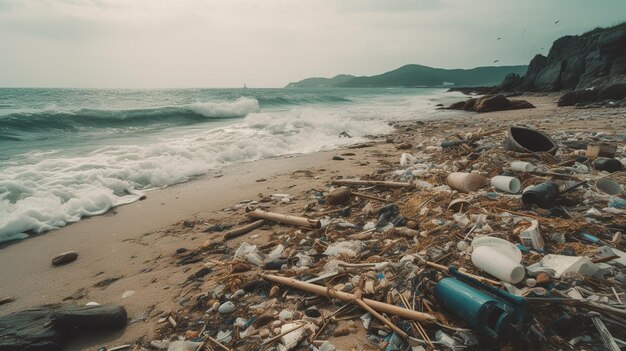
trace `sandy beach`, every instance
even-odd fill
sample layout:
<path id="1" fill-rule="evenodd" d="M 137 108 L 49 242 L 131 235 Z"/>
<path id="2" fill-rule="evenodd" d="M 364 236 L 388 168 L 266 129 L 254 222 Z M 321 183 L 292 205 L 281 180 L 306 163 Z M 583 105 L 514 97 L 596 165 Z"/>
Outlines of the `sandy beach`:
<path id="1" fill-rule="evenodd" d="M 0 251 L 0 297 L 14 296 L 16 301 L 0 306 L 0 315 L 43 304 L 67 301 L 82 304 L 89 302 L 121 304 L 127 309 L 131 322 L 124 331 L 115 334 L 81 337 L 72 341 L 67 350 L 96 349 L 101 346 L 113 346 L 123 344 L 147 344 L 157 336 L 157 321 L 164 312 L 175 311 L 192 299 L 183 285 L 188 276 L 203 264 L 178 265 L 174 254 L 181 249 L 190 250 L 222 241 L 223 232 L 206 232 L 207 227 L 220 223 L 235 226 L 245 221 L 244 205 L 233 208 L 244 200 L 260 200 L 272 194 L 289 194 L 290 203 L 272 200 L 267 203 L 272 211 L 302 215 L 302 209 L 310 200 L 306 192 L 312 189 L 324 189 L 331 180 L 340 177 L 356 177 L 375 173 L 380 167 L 397 164 L 400 153 L 395 147 L 402 142 L 436 144 L 432 140 L 444 138 L 454 133 L 497 128 L 521 124 L 549 132 L 574 131 L 595 131 L 609 134 L 622 133 L 626 128 L 625 108 L 577 109 L 570 107 L 556 107 L 556 95 L 518 97 L 532 102 L 537 108 L 480 114 L 458 111 L 453 118 L 415 123 L 407 121 L 391 135 L 378 137 L 365 147 L 341 149 L 297 156 L 271 159 L 231 166 L 191 181 L 166 188 L 147 192 L 147 199 L 113 209 L 104 215 L 92 217 L 66 227 L 21 241 L 4 245 Z M 279 226 L 275 225 L 248 233 L 225 244 L 236 249 L 242 241 L 262 244 L 266 234 Z M 49 261 L 57 254 L 69 250 L 79 252 L 76 262 L 60 267 L 53 267 Z M 331 160 L 334 155 L 343 155 L 343 161 Z M 220 255 L 216 254 L 204 258 L 219 259 Z M 125 291 L 129 297 L 121 298 Z"/>

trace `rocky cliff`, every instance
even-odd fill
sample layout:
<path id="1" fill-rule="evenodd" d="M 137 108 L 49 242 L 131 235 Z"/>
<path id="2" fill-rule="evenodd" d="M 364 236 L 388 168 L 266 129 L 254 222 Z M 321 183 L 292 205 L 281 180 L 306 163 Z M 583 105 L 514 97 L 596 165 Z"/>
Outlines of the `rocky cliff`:
<path id="1" fill-rule="evenodd" d="M 532 59 L 524 76 L 513 74 L 508 75 L 499 87 L 499 91 L 544 91 L 579 90 L 622 83 L 626 83 L 626 22 L 610 28 L 599 28 L 581 35 L 573 35 L 561 37 L 554 42 L 547 56 L 537 55 Z"/>

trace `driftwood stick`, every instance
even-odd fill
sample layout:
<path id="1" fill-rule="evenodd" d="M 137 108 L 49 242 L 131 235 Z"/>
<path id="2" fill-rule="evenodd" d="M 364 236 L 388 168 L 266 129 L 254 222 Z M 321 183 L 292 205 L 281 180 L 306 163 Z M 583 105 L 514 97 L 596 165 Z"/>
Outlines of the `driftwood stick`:
<path id="1" fill-rule="evenodd" d="M 474 279 L 484 283 L 488 283 L 499 287 L 500 283 L 496 281 L 480 276 L 465 272 L 462 273 Z M 432 262 L 423 260 L 419 260 L 422 262 L 426 265 L 432 268 L 434 268 L 440 271 L 444 272 L 448 272 L 448 267 Z"/>
<path id="2" fill-rule="evenodd" d="M 393 330 L 404 339 L 408 339 L 409 335 L 402 330 L 390 321 L 385 318 L 377 312 L 360 298 L 357 298 L 351 301 L 357 304 L 368 312 Z"/>
<path id="3" fill-rule="evenodd" d="M 276 213 L 263 211 L 258 209 L 252 211 L 247 213 L 247 216 L 258 219 L 265 219 L 274 222 L 302 227 L 320 229 L 321 225 L 320 221 L 312 219 Z"/>
<path id="4" fill-rule="evenodd" d="M 352 195 L 362 197 L 368 199 L 374 200 L 386 203 L 396 202 L 395 200 L 387 199 L 382 198 L 370 195 L 363 194 L 361 193 L 351 192 Z"/>
<path id="5" fill-rule="evenodd" d="M 226 351 L 230 351 L 230 349 L 221 343 L 217 340 L 209 336 L 206 336 L 206 338 L 216 345 L 221 349 L 225 350 Z"/>
<path id="6" fill-rule="evenodd" d="M 332 183 L 334 185 L 345 185 L 349 186 L 351 185 L 374 186 L 378 186 L 396 188 L 404 188 L 406 187 L 410 188 L 415 186 L 409 182 L 404 182 L 382 181 L 375 181 L 353 180 L 333 180 Z"/>
<path id="7" fill-rule="evenodd" d="M 264 346 L 277 340 L 283 336 L 295 331 L 305 326 L 306 324 L 307 323 L 303 323 L 277 335 L 269 339 L 268 339 L 261 344 L 261 346 Z"/>
<path id="8" fill-rule="evenodd" d="M 559 178 L 565 178 L 579 180 L 581 179 L 577 176 L 568 174 L 546 171 L 535 170 L 530 172 L 529 173 L 537 175 L 550 176 L 551 176 Z"/>
<path id="9" fill-rule="evenodd" d="M 264 220 L 261 219 L 241 227 L 228 231 L 224 236 L 224 241 L 229 240 L 238 236 L 242 235 L 260 227 L 264 225 Z"/>
<path id="10" fill-rule="evenodd" d="M 313 293 L 317 295 L 325 296 L 329 298 L 336 298 L 345 302 L 349 302 L 357 298 L 355 295 L 348 293 L 328 289 L 323 286 L 308 283 L 289 278 L 273 275 L 268 275 L 262 274 L 261 277 L 267 280 L 295 288 Z M 426 313 L 411 310 L 397 306 L 365 298 L 361 300 L 375 310 L 381 312 L 392 314 L 405 319 L 412 320 L 417 320 L 426 323 L 436 323 L 436 317 Z"/>

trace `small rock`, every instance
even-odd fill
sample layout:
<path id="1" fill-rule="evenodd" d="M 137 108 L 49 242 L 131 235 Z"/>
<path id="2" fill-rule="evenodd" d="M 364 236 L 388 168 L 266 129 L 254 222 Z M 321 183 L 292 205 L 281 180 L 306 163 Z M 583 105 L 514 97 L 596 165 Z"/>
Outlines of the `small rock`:
<path id="1" fill-rule="evenodd" d="M 550 277 L 547 273 L 543 272 L 542 272 L 538 274 L 536 278 L 536 283 L 540 285 L 544 285 L 550 282 Z"/>
<path id="2" fill-rule="evenodd" d="M 260 329 L 258 333 L 259 336 L 264 339 L 269 337 L 270 335 L 270 331 L 267 329 Z"/>
<path id="3" fill-rule="evenodd" d="M 410 143 L 406 142 L 404 143 L 402 143 L 396 146 L 396 149 L 400 150 L 404 150 L 411 149 L 412 147 L 412 145 Z"/>
<path id="4" fill-rule="evenodd" d="M 74 251 L 68 251 L 59 254 L 52 259 L 52 265 L 57 266 L 66 264 L 71 262 L 77 259 L 78 255 L 78 253 Z"/>
<path id="5" fill-rule="evenodd" d="M 349 189 L 345 188 L 340 188 L 333 191 L 329 194 L 327 195 L 326 199 L 329 205 L 340 205 L 345 203 L 349 201 L 351 193 Z"/>
<path id="6" fill-rule="evenodd" d="M 251 266 L 245 263 L 239 262 L 237 263 L 235 263 L 232 267 L 232 272 L 235 273 L 240 273 L 248 271 L 251 269 Z"/>
<path id="7" fill-rule="evenodd" d="M 410 220 L 409 220 L 406 225 L 409 229 L 414 229 L 414 230 L 419 228 L 419 226 L 417 222 Z"/>
<path id="8" fill-rule="evenodd" d="M 269 297 L 272 297 L 276 296 L 279 292 L 280 288 L 277 286 L 272 286 L 272 288 L 271 288 L 269 293 Z"/>
<path id="9" fill-rule="evenodd" d="M 14 297 L 10 296 L 9 297 L 1 298 L 0 299 L 0 305 L 1 305 L 13 302 L 16 300 Z"/>
<path id="10" fill-rule="evenodd" d="M 335 337 L 338 337 L 348 335 L 350 334 L 350 329 L 347 327 L 338 327 L 340 328 L 336 328 L 333 332 L 333 336 Z"/>
<path id="11" fill-rule="evenodd" d="M 337 156 L 333 156 L 332 160 L 345 160 L 343 157 Z"/>
<path id="12" fill-rule="evenodd" d="M 218 312 L 223 314 L 227 314 L 231 313 L 235 311 L 236 307 L 231 301 L 228 301 L 219 306 L 218 311 Z"/>
<path id="13" fill-rule="evenodd" d="M 528 278 L 527 280 L 526 278 L 526 286 L 531 287 L 531 288 L 536 286 L 537 285 L 537 281 L 536 280 L 532 278 Z"/>
<path id="14" fill-rule="evenodd" d="M 141 195 L 138 200 L 141 201 L 142 201 L 147 199 L 147 196 L 145 195 Z"/>

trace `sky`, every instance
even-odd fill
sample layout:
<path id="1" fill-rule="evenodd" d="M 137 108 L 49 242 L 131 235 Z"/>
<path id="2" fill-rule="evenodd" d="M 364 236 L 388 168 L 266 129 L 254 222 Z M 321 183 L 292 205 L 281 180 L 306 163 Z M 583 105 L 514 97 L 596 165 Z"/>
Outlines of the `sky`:
<path id="1" fill-rule="evenodd" d="M 626 20 L 626 0 L 510 0 L 151 0 L 0 0 L 0 87 L 90 87 L 125 88 L 238 87 L 281 87 L 292 81 L 314 76 L 331 77 L 337 74 L 374 75 L 411 63 L 446 68 L 469 68 L 492 65 L 499 59 L 498 65 L 527 64 L 536 53 L 547 53 L 552 42 L 563 35 L 579 34 L 599 26 L 610 26 Z"/>

